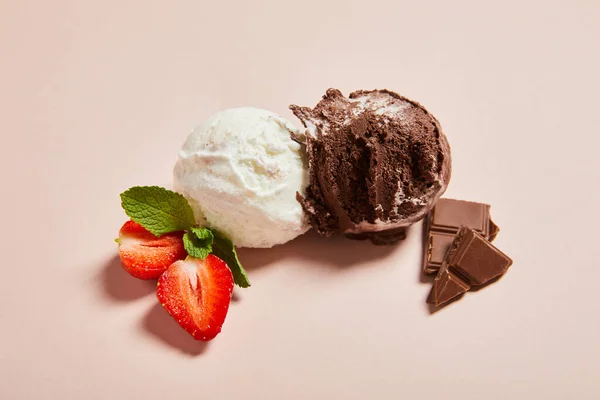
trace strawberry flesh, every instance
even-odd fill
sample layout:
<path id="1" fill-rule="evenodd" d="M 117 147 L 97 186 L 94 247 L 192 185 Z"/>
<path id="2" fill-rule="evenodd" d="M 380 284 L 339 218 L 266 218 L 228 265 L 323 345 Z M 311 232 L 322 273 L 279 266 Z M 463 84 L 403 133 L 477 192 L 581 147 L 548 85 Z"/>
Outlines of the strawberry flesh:
<path id="1" fill-rule="evenodd" d="M 158 281 L 157 296 L 161 304 L 180 325 L 197 340 L 207 341 L 213 339 L 220 331 L 226 317 L 232 294 L 234 281 L 231 271 L 224 261 L 211 254 L 205 260 L 189 257 L 184 260 L 173 263 L 161 276 Z"/>
<path id="2" fill-rule="evenodd" d="M 158 237 L 154 235 L 137 223 L 132 221 L 127 221 L 120 230 L 118 242 L 119 244 L 119 253 L 123 267 L 128 273 L 137 278 L 142 279 L 152 279 L 157 278 L 175 261 L 184 259 L 187 254 L 184 247 L 182 239 L 183 232 L 179 232 L 169 233 Z"/>

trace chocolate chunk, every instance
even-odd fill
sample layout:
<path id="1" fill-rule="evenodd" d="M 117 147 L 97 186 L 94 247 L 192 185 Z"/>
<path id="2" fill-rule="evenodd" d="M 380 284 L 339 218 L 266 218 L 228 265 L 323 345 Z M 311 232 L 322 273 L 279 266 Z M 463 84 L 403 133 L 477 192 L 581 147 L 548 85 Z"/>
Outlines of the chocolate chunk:
<path id="1" fill-rule="evenodd" d="M 448 250 L 454 239 L 455 235 L 454 233 L 435 233 L 433 232 L 428 235 L 426 262 L 424 268 L 425 273 L 430 274 L 434 274 L 440 269 Z"/>
<path id="2" fill-rule="evenodd" d="M 489 224 L 490 229 L 489 230 L 487 239 L 491 242 L 495 239 L 500 230 L 499 228 L 490 218 L 489 221 L 490 226 Z M 488 214 L 488 219 L 489 217 L 489 212 Z"/>
<path id="3" fill-rule="evenodd" d="M 433 286 L 428 298 L 427 302 L 437 307 L 466 292 L 473 286 L 478 286 L 486 284 L 495 278 L 505 273 L 512 263 L 511 259 L 499 250 L 486 239 L 470 227 L 462 225 L 456 235 L 447 253 L 443 263 L 434 281 Z"/>
<path id="4" fill-rule="evenodd" d="M 492 222 L 490 215 L 490 206 L 486 204 L 444 198 L 438 200 L 434 209 L 429 213 L 425 219 L 425 241 L 423 263 L 423 271 L 427 274 L 435 274 L 440 268 L 451 243 L 460 226 L 465 225 L 473 229 L 490 241 L 494 240 L 499 231 L 499 227 Z"/>

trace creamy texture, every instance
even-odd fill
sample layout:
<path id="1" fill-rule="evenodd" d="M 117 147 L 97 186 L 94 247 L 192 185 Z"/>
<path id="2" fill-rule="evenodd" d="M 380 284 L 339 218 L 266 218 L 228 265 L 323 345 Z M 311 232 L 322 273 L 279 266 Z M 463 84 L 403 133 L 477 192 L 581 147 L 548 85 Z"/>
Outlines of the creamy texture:
<path id="1" fill-rule="evenodd" d="M 291 139 L 291 135 L 297 132 L 291 123 L 269 111 L 247 107 L 226 110 L 218 113 L 197 128 L 189 135 L 180 152 L 174 170 L 174 189 L 184 195 L 191 204 L 198 222 L 220 231 L 232 239 L 237 247 L 268 247 L 287 242 L 308 230 L 301 206 L 296 200 L 296 193 L 304 193 L 308 180 L 307 170 L 300 145 Z"/>
<path id="2" fill-rule="evenodd" d="M 291 106 L 292 110 L 306 128 L 304 134 L 296 136 L 296 140 L 306 145 L 309 162 L 310 184 L 305 195 L 299 194 L 298 198 L 308 216 L 310 224 L 321 234 L 328 235 L 338 232 L 354 238 L 368 238 L 378 243 L 389 243 L 403 237 L 403 229 L 422 218 L 433 206 L 446 188 L 450 177 L 450 148 L 437 120 L 419 104 L 388 90 L 358 91 L 350 94 L 348 98 L 335 89 L 329 89 L 315 108 Z"/>

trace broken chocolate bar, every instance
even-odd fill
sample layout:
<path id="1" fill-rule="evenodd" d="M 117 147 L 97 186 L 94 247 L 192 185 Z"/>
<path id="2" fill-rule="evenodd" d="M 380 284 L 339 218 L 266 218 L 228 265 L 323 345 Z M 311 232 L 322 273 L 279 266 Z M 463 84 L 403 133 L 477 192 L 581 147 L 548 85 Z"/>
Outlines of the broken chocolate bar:
<path id="1" fill-rule="evenodd" d="M 499 250 L 480 234 L 470 227 L 462 225 L 450 246 L 440 269 L 434 281 L 433 286 L 428 298 L 427 302 L 437 307 L 468 291 L 473 286 L 478 286 L 486 284 L 495 278 L 505 273 L 512 263 L 511 259 Z"/>
<path id="2" fill-rule="evenodd" d="M 490 215 L 490 206 L 486 204 L 443 198 L 438 200 L 434 209 L 426 216 L 424 224 L 425 241 L 423 263 L 423 271 L 427 274 L 434 274 L 439 270 L 445 257 L 447 251 L 461 225 L 465 225 L 473 229 L 490 241 L 493 241 L 500 229 L 492 221 Z"/>

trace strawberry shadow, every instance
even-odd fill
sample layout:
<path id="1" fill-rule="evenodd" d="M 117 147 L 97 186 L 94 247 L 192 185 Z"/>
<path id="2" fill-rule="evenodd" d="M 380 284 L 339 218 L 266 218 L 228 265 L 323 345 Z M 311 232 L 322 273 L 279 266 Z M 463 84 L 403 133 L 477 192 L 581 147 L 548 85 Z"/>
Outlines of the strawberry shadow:
<path id="1" fill-rule="evenodd" d="M 336 269 L 342 269 L 363 263 L 386 258 L 401 247 L 406 240 L 401 240 L 391 245 L 375 245 L 367 240 L 352 240 L 341 236 L 323 237 L 311 230 L 305 234 L 287 243 L 264 249 L 250 248 L 238 248 L 237 251 L 242 264 L 246 270 L 251 271 L 259 269 L 284 259 L 308 259 L 312 261 L 317 261 L 313 265 L 330 267 Z M 412 230 L 408 228 L 407 235 Z"/>
<path id="2" fill-rule="evenodd" d="M 169 346 L 178 349 L 182 352 L 191 356 L 198 356 L 204 353 L 209 348 L 209 342 L 198 341 L 194 339 L 182 328 L 177 323 L 160 304 L 156 303 L 145 315 L 141 322 L 142 329 Z"/>
<path id="3" fill-rule="evenodd" d="M 106 261 L 100 273 L 100 278 L 103 296 L 111 302 L 120 303 L 136 300 L 149 295 L 155 295 L 157 280 L 142 280 L 132 277 L 122 268 L 119 256 L 115 255 Z M 141 320 L 140 324 L 143 330 L 167 345 L 176 348 L 185 353 L 193 356 L 201 354 L 207 349 L 208 344 L 194 340 L 188 333 L 179 326 L 157 301 Z"/>
<path id="4" fill-rule="evenodd" d="M 123 302 L 132 301 L 148 295 L 155 292 L 156 288 L 156 280 L 142 280 L 132 277 L 122 268 L 119 256 L 116 255 L 107 261 L 101 271 L 102 292 L 107 299 L 114 302 Z"/>

